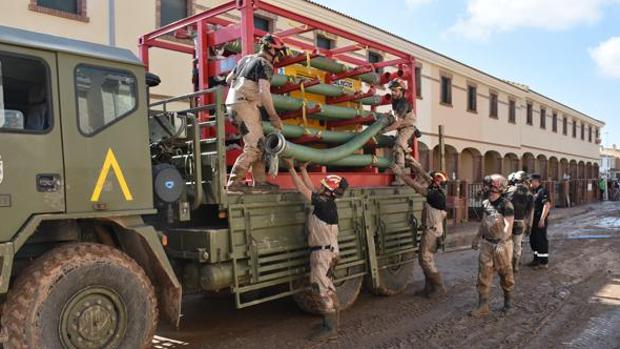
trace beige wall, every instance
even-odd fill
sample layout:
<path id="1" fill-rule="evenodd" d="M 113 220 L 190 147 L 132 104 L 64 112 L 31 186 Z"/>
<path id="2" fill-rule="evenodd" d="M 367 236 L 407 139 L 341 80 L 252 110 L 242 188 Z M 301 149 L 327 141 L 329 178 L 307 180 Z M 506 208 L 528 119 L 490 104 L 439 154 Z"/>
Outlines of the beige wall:
<path id="1" fill-rule="evenodd" d="M 521 158 L 526 151 L 533 155 L 588 162 L 596 162 L 599 158 L 599 147 L 593 142 L 588 142 L 587 133 L 585 141 L 581 141 L 579 129 L 576 138 L 572 137 L 571 120 L 576 119 L 599 128 L 603 126 L 601 122 L 529 90 L 510 84 L 427 49 L 356 21 L 339 15 L 301 0 L 265 0 L 319 20 L 333 23 L 336 19 L 340 28 L 363 34 L 368 38 L 408 52 L 417 57 L 422 67 L 422 98 L 418 100 L 418 126 L 425 134 L 421 140 L 432 150 L 438 144 L 437 129 L 440 124 L 445 126 L 447 144 L 454 147 L 459 153 L 466 148 L 474 148 L 483 155 L 490 151 L 496 151 L 502 156 L 513 153 Z M 107 0 L 87 0 L 87 14 L 89 21 L 85 22 L 34 12 L 28 9 L 29 0 L 0 1 L 0 24 L 104 44 L 108 42 L 108 13 Z M 137 42 L 140 35 L 156 28 L 156 0 L 116 0 L 116 44 L 137 53 Z M 151 49 L 151 70 L 162 77 L 162 84 L 152 92 L 156 94 L 171 96 L 191 91 L 191 56 Z M 440 89 L 439 82 L 442 73 L 453 78 L 452 107 L 439 104 Z M 476 114 L 466 111 L 467 83 L 478 85 L 478 110 Z M 489 118 L 489 93 L 491 89 L 499 93 L 499 119 Z M 508 123 L 508 96 L 517 100 L 517 124 Z M 195 11 L 201 11 L 225 0 L 195 0 Z M 533 126 L 525 125 L 527 100 L 534 102 Z M 547 129 L 539 128 L 539 105 L 545 105 L 547 112 Z M 562 134 L 562 115 L 569 116 L 568 136 Z M 551 132 L 553 111 L 558 112 L 558 133 Z M 291 26 L 290 21 L 275 19 L 277 31 Z M 462 169 L 469 174 L 472 165 L 460 159 Z M 314 34 L 308 33 L 302 39 L 312 42 Z M 338 40 L 338 46 L 348 45 L 346 40 Z"/>

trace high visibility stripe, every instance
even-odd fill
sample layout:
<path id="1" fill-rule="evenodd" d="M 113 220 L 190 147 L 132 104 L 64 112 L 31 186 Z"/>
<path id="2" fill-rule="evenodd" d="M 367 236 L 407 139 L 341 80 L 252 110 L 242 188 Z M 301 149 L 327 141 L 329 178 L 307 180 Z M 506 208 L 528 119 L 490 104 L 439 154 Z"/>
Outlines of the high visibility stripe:
<path id="1" fill-rule="evenodd" d="M 534 251 L 534 255 L 538 257 L 549 257 L 549 253 L 539 253 L 536 251 Z"/>

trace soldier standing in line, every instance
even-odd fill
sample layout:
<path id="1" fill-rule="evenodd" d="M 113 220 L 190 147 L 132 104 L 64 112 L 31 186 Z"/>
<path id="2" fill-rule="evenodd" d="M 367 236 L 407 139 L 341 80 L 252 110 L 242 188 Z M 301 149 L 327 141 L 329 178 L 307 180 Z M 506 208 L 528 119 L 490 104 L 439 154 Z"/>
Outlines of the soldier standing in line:
<path id="1" fill-rule="evenodd" d="M 542 186 L 542 177 L 538 174 L 533 174 L 531 177 L 531 186 L 534 193 L 534 213 L 530 239 L 530 244 L 535 258 L 527 265 L 539 269 L 547 269 L 548 265 L 549 249 L 547 234 L 547 221 L 551 207 L 550 196 L 548 190 Z"/>
<path id="2" fill-rule="evenodd" d="M 397 173 L 404 183 L 426 198 L 423 210 L 422 221 L 423 230 L 418 254 L 419 262 L 425 277 L 425 288 L 415 293 L 420 296 L 431 297 L 446 292 L 442 276 L 434 262 L 434 255 L 443 244 L 444 234 L 444 229 L 443 224 L 447 215 L 446 208 L 446 193 L 443 187 L 447 181 L 447 177 L 444 173 L 437 171 L 430 174 L 432 181 L 421 184 L 409 176 L 401 173 Z M 395 167 L 397 172 L 399 167 Z"/>
<path id="3" fill-rule="evenodd" d="M 346 179 L 336 175 L 328 175 L 321 180 L 321 189 L 317 192 L 306 170 L 307 163 L 301 166 L 301 178 L 296 172 L 293 160 L 289 159 L 283 159 L 287 165 L 294 185 L 304 198 L 312 203 L 314 210 L 308 221 L 308 243 L 310 250 L 310 280 L 312 289 L 320 305 L 323 316 L 323 321 L 317 332 L 312 334 L 310 339 L 315 340 L 327 339 L 337 335 L 340 315 L 339 304 L 335 286 L 331 277 L 333 269 L 337 263 L 339 254 L 338 239 L 338 213 L 335 199 L 342 196 L 348 187 Z"/>
<path id="4" fill-rule="evenodd" d="M 270 34 L 266 34 L 260 41 L 260 53 L 243 57 L 227 77 L 226 82 L 231 86 L 226 99 L 227 109 L 243 138 L 244 145 L 243 152 L 236 160 L 232 168 L 227 187 L 229 192 L 242 191 L 248 188 L 244 184 L 245 176 L 251 167 L 255 183 L 254 188 L 261 190 L 278 189 L 277 185 L 267 182 L 265 164 L 263 153 L 264 134 L 261 123 L 261 113 L 259 108 L 264 108 L 274 128 L 281 130 L 283 126 L 273 104 L 270 90 L 274 69 L 273 64 L 277 58 L 283 56 L 286 48 L 281 40 Z"/>
<path id="5" fill-rule="evenodd" d="M 480 249 L 478 280 L 479 303 L 477 309 L 470 312 L 471 316 L 478 317 L 490 314 L 490 293 L 494 272 L 498 273 L 500 277 L 500 282 L 504 295 L 504 304 L 503 311 L 507 312 L 512 307 L 511 296 L 514 285 L 514 278 L 512 266 L 512 257 L 513 243 L 511 237 L 514 218 L 514 208 L 510 201 L 503 196 L 506 186 L 506 179 L 497 173 L 484 178 L 483 189 L 487 198 L 483 203 L 483 218 L 477 235 L 472 242 L 472 248 L 476 250 Z"/>
<path id="6" fill-rule="evenodd" d="M 395 144 L 393 149 L 394 159 L 394 167 L 400 167 L 401 170 L 405 168 L 406 162 L 428 182 L 432 181 L 419 162 L 416 161 L 411 155 L 411 150 L 409 144 L 414 134 L 418 139 L 421 135 L 420 131 L 415 128 L 416 116 L 412 106 L 407 99 L 407 95 L 404 84 L 400 79 L 394 79 L 387 86 L 391 90 L 392 102 L 392 109 L 395 119 L 393 123 L 384 128 L 383 133 L 397 130 Z M 397 179 L 394 185 L 402 185 L 402 182 Z"/>
<path id="7" fill-rule="evenodd" d="M 525 234 L 532 225 L 533 207 L 534 199 L 528 187 L 528 175 L 523 171 L 519 171 L 509 176 L 509 187 L 506 193 L 506 198 L 510 200 L 514 207 L 514 222 L 512 230 L 513 254 L 512 264 L 514 273 L 518 273 L 520 264 L 520 259 L 522 252 L 522 241 Z"/>

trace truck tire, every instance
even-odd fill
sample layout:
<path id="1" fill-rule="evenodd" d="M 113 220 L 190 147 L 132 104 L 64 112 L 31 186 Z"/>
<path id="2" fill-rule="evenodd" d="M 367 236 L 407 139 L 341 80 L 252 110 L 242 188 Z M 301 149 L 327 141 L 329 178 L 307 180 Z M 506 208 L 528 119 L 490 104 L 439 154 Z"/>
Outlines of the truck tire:
<path id="1" fill-rule="evenodd" d="M 7 297 L 1 320 L 2 326 L 7 332 L 9 340 L 4 345 L 4 349 L 49 348 L 53 349 L 74 348 L 125 348 L 132 349 L 149 347 L 157 325 L 158 311 L 154 288 L 142 268 L 133 260 L 122 252 L 109 246 L 92 243 L 70 243 L 51 250 L 33 262 L 17 279 Z"/>
<path id="2" fill-rule="evenodd" d="M 368 280 L 369 289 L 374 295 L 385 296 L 392 296 L 403 292 L 412 280 L 415 262 L 412 261 L 405 264 L 402 264 L 396 267 L 390 267 L 379 270 L 379 283 L 378 287 L 372 287 L 372 283 L 369 276 Z M 397 260 L 389 260 L 388 258 L 387 264 L 393 264 L 398 261 L 415 259 L 416 254 L 412 252 L 400 256 Z"/>
<path id="3" fill-rule="evenodd" d="M 364 276 L 360 276 L 355 278 L 350 279 L 340 282 L 335 282 L 336 291 L 340 305 L 340 310 L 346 310 L 354 304 L 359 295 L 363 282 Z M 312 314 L 318 315 L 322 313 L 320 305 L 316 299 L 315 295 L 309 290 L 309 282 L 307 279 L 303 282 L 303 286 L 307 289 L 293 295 L 293 298 L 299 308 L 303 311 Z M 363 266 L 356 266 L 347 269 L 341 272 L 337 272 L 337 277 L 343 277 L 347 275 L 353 275 L 363 271 Z"/>

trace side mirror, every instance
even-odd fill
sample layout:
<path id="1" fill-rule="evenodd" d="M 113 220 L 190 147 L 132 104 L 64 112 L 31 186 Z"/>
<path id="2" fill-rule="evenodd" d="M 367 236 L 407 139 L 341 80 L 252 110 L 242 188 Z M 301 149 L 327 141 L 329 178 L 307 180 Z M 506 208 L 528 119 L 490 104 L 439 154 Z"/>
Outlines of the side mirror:
<path id="1" fill-rule="evenodd" d="M 145 76 L 146 84 L 149 88 L 158 86 L 161 82 L 161 78 L 157 75 L 153 73 L 147 72 Z"/>

